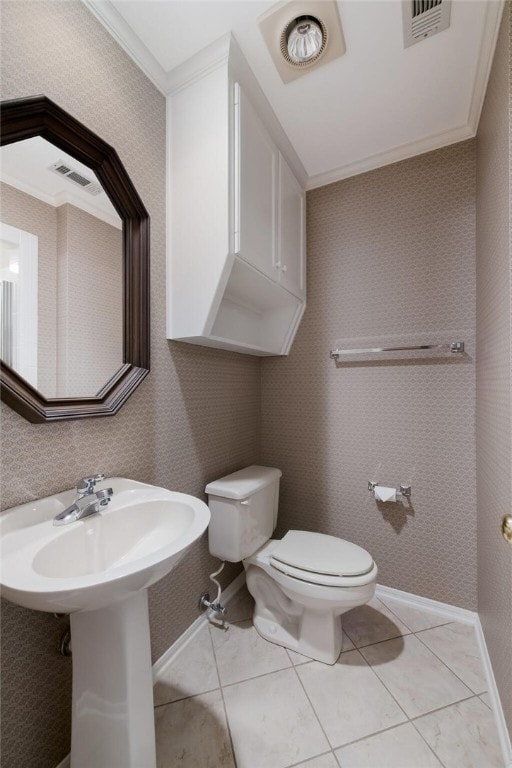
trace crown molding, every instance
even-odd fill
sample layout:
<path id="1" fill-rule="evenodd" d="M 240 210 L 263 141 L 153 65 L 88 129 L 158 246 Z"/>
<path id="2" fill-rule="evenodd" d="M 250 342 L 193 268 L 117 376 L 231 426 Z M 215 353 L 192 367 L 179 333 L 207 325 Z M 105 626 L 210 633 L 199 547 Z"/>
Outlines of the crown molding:
<path id="1" fill-rule="evenodd" d="M 475 137 L 484 101 L 502 16 L 506 0 L 494 0 L 487 3 L 485 19 L 473 85 L 467 122 L 465 125 L 411 142 L 336 168 L 326 172 L 309 176 L 306 189 L 311 190 L 329 184 L 431 151 Z"/>
<path id="2" fill-rule="evenodd" d="M 167 73 L 125 20 L 108 0 L 81 0 L 94 17 L 102 24 L 107 31 L 155 86 L 162 94 L 167 95 Z"/>
<path id="3" fill-rule="evenodd" d="M 180 90 L 205 76 L 219 67 L 228 62 L 231 49 L 233 45 L 233 38 L 231 34 L 227 33 L 217 40 L 203 49 L 192 57 L 168 72 L 166 78 L 166 95 L 173 95 Z"/>
<path id="4" fill-rule="evenodd" d="M 336 168 L 326 172 L 310 176 L 306 186 L 307 191 L 323 186 L 391 164 L 447 146 L 474 137 L 475 133 L 467 124 L 457 128 L 449 130 L 408 143 Z"/>
<path id="5" fill-rule="evenodd" d="M 473 87 L 468 118 L 468 124 L 476 135 L 481 114 L 493 61 L 502 15 L 505 5 L 505 0 L 496 0 L 487 3 L 484 27 L 477 63 L 477 67 L 473 83 Z"/>
<path id="6" fill-rule="evenodd" d="M 486 13 L 467 120 L 466 124 L 392 148 L 318 174 L 306 176 L 305 189 L 310 190 L 329 184 L 465 140 L 475 136 L 484 100 L 502 15 L 506 0 L 493 0 L 486 4 Z M 165 71 L 123 18 L 109 0 L 81 0 L 84 4 L 132 59 L 163 95 L 169 95 L 225 63 L 229 54 L 231 36 L 227 34 L 192 58 L 169 72 Z"/>
<path id="7" fill-rule="evenodd" d="M 117 229 L 122 231 L 122 221 L 117 214 L 110 214 L 102 208 L 94 205 L 93 198 L 90 202 L 81 195 L 76 193 L 72 190 L 61 191 L 55 194 L 49 193 L 37 187 L 19 180 L 2 172 L 2 182 L 18 190 L 55 208 L 68 204 L 73 206 Z"/>

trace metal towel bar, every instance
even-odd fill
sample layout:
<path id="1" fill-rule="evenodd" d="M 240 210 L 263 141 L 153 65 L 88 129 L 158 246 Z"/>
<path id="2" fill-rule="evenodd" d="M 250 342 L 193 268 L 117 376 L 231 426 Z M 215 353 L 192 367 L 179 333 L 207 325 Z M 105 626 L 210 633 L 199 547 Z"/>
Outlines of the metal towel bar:
<path id="1" fill-rule="evenodd" d="M 363 354 L 384 353 L 408 351 L 436 350 L 449 351 L 453 353 L 464 353 L 464 341 L 454 341 L 454 342 L 435 344 L 427 344 L 389 347 L 354 349 L 335 349 L 330 351 L 330 358 L 337 360 L 344 355 Z"/>

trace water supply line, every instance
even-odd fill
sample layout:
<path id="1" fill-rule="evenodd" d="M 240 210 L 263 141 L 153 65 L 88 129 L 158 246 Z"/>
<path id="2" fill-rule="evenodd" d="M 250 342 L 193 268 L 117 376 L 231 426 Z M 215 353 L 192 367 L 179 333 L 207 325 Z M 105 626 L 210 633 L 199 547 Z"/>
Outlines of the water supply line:
<path id="1" fill-rule="evenodd" d="M 199 601 L 199 609 L 203 612 L 210 609 L 215 615 L 221 617 L 223 626 L 224 626 L 224 617 L 227 612 L 227 609 L 221 605 L 220 600 L 222 589 L 220 584 L 216 577 L 221 573 L 225 566 L 225 561 L 223 561 L 219 569 L 211 574 L 208 578 L 217 586 L 217 593 L 214 600 L 210 601 L 210 596 L 208 592 L 202 594 Z"/>

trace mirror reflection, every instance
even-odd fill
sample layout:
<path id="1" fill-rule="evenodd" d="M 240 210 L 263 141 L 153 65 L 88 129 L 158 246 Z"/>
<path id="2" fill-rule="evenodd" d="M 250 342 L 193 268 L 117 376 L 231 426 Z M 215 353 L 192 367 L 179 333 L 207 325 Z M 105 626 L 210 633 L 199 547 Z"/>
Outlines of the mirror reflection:
<path id="1" fill-rule="evenodd" d="M 47 398 L 80 397 L 96 396 L 123 363 L 123 243 L 122 222 L 93 171 L 46 140 L 38 136 L 1 147 L 0 180 L 1 203 L 0 226 L 0 358 Z"/>

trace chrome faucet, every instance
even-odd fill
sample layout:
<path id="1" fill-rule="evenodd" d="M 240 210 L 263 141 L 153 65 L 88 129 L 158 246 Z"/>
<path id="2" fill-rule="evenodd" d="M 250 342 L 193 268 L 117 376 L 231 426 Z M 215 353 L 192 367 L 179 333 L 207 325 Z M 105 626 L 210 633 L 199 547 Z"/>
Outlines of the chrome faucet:
<path id="1" fill-rule="evenodd" d="M 113 494 L 113 489 L 111 488 L 95 491 L 96 483 L 104 479 L 104 475 L 99 474 L 83 478 L 78 481 L 76 486 L 77 496 L 74 502 L 64 510 L 54 517 L 53 524 L 56 526 L 65 525 L 82 519 L 100 511 L 100 506 L 107 506 L 110 501 Z"/>

